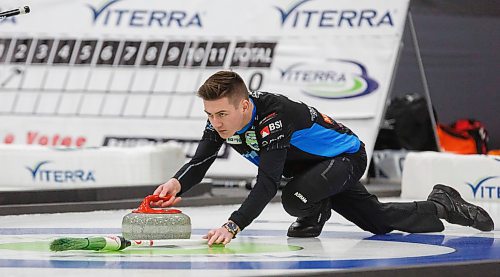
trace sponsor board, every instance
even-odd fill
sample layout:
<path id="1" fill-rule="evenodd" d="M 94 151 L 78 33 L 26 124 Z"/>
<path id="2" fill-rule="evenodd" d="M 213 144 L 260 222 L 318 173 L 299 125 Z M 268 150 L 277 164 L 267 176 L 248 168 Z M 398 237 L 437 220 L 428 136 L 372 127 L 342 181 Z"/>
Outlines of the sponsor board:
<path id="1" fill-rule="evenodd" d="M 32 166 L 25 166 L 31 175 L 34 183 L 49 183 L 53 182 L 58 183 L 71 183 L 80 182 L 78 183 L 96 182 L 94 170 L 76 169 L 61 169 L 53 165 L 51 161 L 41 161 Z"/>
<path id="2" fill-rule="evenodd" d="M 197 89 L 207 77 L 219 70 L 232 69 L 241 75 L 250 89 L 276 92 L 305 103 L 351 128 L 364 141 L 370 156 L 374 144 L 398 53 L 409 1 L 385 0 L 381 1 L 275 0 L 244 1 L 216 0 L 208 2 L 199 0 L 149 1 L 147 7 L 139 1 L 125 0 L 79 0 L 58 2 L 42 0 L 31 3 L 32 13 L 22 17 L 14 17 L 0 21 L 0 78 L 0 142 L 10 144 L 34 144 L 71 147 L 127 146 L 159 143 L 172 140 L 180 142 L 190 158 L 201 135 L 206 118 L 200 99 L 196 97 Z M 256 168 L 225 146 L 218 155 L 222 158 L 212 166 L 209 175 L 228 176 L 254 176 Z M 22 5 L 21 1 L 13 0 L 1 3 L 0 7 Z M 261 136 L 272 133 L 278 125 L 269 125 Z M 260 11 L 242 15 L 241 10 Z M 316 110 L 311 110 L 311 117 L 317 116 Z M 250 144 L 257 151 L 258 145 Z M 266 120 L 272 123 L 272 116 Z"/>
<path id="3" fill-rule="evenodd" d="M 425 198 L 436 184 L 442 184 L 450 186 L 459 192 L 463 199 L 475 203 L 475 201 L 489 201 L 496 202 L 500 200 L 500 163 L 498 159 L 493 156 L 483 155 L 463 155 L 440 152 L 409 152 L 405 159 L 402 180 L 402 197 L 419 199 Z"/>
<path id="4" fill-rule="evenodd" d="M 17 190 L 28 189 L 32 190 L 55 189 L 114 187 L 157 185 L 167 181 L 180 168 L 185 161 L 185 155 L 178 143 L 168 143 L 157 146 L 144 146 L 129 148 L 105 147 L 84 148 L 50 147 L 44 147 L 36 145 L 6 145 L 0 144 L 0 166 L 4 174 L 0 174 L 0 187 Z"/>
<path id="5" fill-rule="evenodd" d="M 487 176 L 480 179 L 474 182 L 465 182 L 466 184 L 471 190 L 472 195 L 474 199 L 500 199 L 500 176 Z"/>
<path id="6" fill-rule="evenodd" d="M 286 68 L 280 69 L 281 79 L 282 81 L 296 84 L 300 86 L 303 93 L 311 96 L 328 99 L 341 99 L 359 97 L 374 92 L 378 87 L 378 83 L 368 75 L 366 67 L 362 64 L 356 61 L 340 60 L 328 60 L 321 64 L 315 64 L 299 63 L 293 64 Z"/>
<path id="7" fill-rule="evenodd" d="M 56 133 L 55 134 L 43 133 L 39 131 L 28 131 L 25 136 L 22 136 L 18 138 L 12 133 L 8 133 L 3 136 L 2 142 L 5 144 L 9 144 L 18 143 L 30 145 L 55 146 L 74 147 L 84 147 L 86 143 L 87 139 L 83 136 L 63 135 Z"/>

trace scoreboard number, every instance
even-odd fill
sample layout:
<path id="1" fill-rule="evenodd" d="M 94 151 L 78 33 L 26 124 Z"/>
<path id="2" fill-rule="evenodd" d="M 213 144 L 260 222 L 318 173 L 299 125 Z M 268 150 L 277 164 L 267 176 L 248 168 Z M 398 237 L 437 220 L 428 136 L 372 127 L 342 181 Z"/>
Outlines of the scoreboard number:
<path id="1" fill-rule="evenodd" d="M 53 62 L 55 64 L 69 64 L 74 48 L 76 41 L 77 40 L 60 40 L 56 49 L 56 51 Z"/>
<path id="2" fill-rule="evenodd" d="M 141 65 L 148 66 L 156 66 L 158 63 L 160 56 L 161 51 L 163 46 L 163 42 L 159 41 L 151 41 L 146 44 L 141 62 Z"/>
<path id="3" fill-rule="evenodd" d="M 209 67 L 221 67 L 223 66 L 227 56 L 228 51 L 230 44 L 230 42 L 214 42 L 212 44 L 208 54 L 208 58 L 206 66 Z"/>
<path id="4" fill-rule="evenodd" d="M 41 39 L 40 41 L 39 39 L 35 47 L 34 54 L 31 61 L 32 64 L 47 64 L 49 61 L 50 55 L 54 41 L 55 40 L 49 39 Z"/>
<path id="5" fill-rule="evenodd" d="M 100 52 L 98 58 L 97 65 L 112 65 L 114 61 L 116 54 L 118 50 L 118 47 L 120 43 L 119 41 L 104 41 L 101 46 Z"/>
<path id="6" fill-rule="evenodd" d="M 174 41 L 176 42 L 170 42 L 168 45 L 166 53 L 164 58 L 163 65 L 164 66 L 179 66 L 186 43 L 187 42 Z"/>
<path id="7" fill-rule="evenodd" d="M 19 39 L 21 40 L 17 40 L 15 45 L 14 50 L 13 56 L 11 60 L 12 63 L 26 63 L 29 52 L 30 46 L 31 48 L 32 39 Z"/>
<path id="8" fill-rule="evenodd" d="M 81 65 L 86 64 L 90 64 L 92 61 L 93 56 L 95 52 L 96 44 L 97 46 L 97 40 L 82 40 L 80 44 L 75 62 L 75 64 Z"/>

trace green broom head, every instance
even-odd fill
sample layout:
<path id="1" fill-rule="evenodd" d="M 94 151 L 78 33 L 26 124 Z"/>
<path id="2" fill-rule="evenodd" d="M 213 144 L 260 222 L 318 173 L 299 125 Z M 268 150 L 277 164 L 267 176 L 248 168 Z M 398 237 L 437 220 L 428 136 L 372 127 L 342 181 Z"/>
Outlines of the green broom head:
<path id="1" fill-rule="evenodd" d="M 51 242 L 50 247 L 50 251 L 58 251 L 79 250 L 95 250 L 97 251 L 103 249 L 106 245 L 106 241 L 104 237 L 75 238 L 67 237 L 65 238 L 60 238 L 55 240 Z"/>

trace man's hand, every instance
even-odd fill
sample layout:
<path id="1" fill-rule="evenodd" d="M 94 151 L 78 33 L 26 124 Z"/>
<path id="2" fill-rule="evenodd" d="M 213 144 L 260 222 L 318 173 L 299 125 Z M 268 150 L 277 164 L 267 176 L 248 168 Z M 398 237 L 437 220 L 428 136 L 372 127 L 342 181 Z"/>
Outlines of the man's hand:
<path id="1" fill-rule="evenodd" d="M 212 244 L 219 244 L 221 243 L 225 245 L 229 243 L 232 239 L 233 238 L 233 234 L 228 231 L 225 227 L 221 227 L 219 228 L 210 230 L 207 234 L 207 235 L 203 236 L 204 239 L 208 239 L 208 243 L 207 241 L 208 246 L 212 246 Z"/>
<path id="2" fill-rule="evenodd" d="M 164 196 L 169 195 L 172 197 L 167 201 L 163 202 L 162 200 L 155 202 L 151 203 L 154 205 L 161 207 L 167 207 L 175 205 L 181 201 L 183 199 L 180 197 L 176 197 L 177 193 L 179 193 L 181 189 L 181 185 L 179 181 L 175 178 L 171 178 L 170 180 L 165 183 L 161 185 L 155 190 L 153 194 L 155 195 L 159 195 L 161 197 L 166 197 Z"/>

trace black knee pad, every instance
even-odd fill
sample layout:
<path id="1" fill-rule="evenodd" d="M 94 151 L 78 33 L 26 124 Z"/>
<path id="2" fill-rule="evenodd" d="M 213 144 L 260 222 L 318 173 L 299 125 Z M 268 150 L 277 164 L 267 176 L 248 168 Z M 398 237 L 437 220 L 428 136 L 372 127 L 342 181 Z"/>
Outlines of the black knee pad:
<path id="1" fill-rule="evenodd" d="M 311 215 L 315 209 L 315 203 L 309 203 L 308 199 L 298 191 L 294 191 L 292 192 L 284 190 L 281 197 L 283 207 L 287 213 L 293 216 L 298 217 L 302 217 Z"/>

